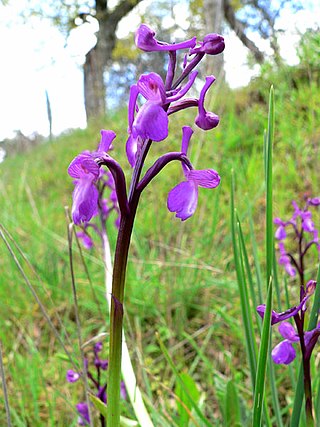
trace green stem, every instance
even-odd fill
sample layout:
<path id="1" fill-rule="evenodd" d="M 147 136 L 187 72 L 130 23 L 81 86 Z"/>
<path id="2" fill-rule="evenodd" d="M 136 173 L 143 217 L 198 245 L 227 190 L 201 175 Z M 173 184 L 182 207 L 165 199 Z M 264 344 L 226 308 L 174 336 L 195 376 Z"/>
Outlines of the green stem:
<path id="1" fill-rule="evenodd" d="M 141 192 L 136 189 L 139 181 L 144 160 L 151 145 L 150 140 L 145 143 L 133 172 L 129 196 L 129 214 L 122 215 L 119 230 L 116 247 L 113 272 L 112 291 L 110 318 L 109 364 L 108 369 L 108 376 L 107 397 L 108 401 L 107 418 L 107 427 L 120 427 L 120 393 L 121 371 L 122 345 L 123 315 L 124 290 L 128 255 L 135 216 Z"/>

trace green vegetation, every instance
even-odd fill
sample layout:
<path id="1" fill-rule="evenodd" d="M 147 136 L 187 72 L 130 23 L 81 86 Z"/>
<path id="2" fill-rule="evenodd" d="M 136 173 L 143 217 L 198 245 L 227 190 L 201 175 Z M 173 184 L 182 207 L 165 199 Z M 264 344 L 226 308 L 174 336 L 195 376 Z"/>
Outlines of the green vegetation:
<path id="1" fill-rule="evenodd" d="M 309 80 L 309 73 L 297 68 L 284 68 L 276 74 L 266 69 L 262 76 L 245 89 L 232 91 L 216 86 L 212 102 L 215 112 L 222 116 L 218 129 L 208 133 L 196 131 L 191 148 L 191 157 L 198 169 L 203 164 L 219 171 L 222 179 L 220 187 L 201 196 L 196 215 L 182 224 L 166 208 L 166 198 L 174 179 L 182 173 L 179 165 L 169 165 L 143 195 L 135 225 L 128 272 L 126 298 L 126 329 L 139 383 L 154 410 L 152 414 L 156 426 L 173 426 L 180 416 L 185 417 L 193 408 L 185 398 L 183 389 L 168 361 L 173 361 L 176 370 L 190 387 L 203 412 L 212 423 L 234 426 L 242 418 L 242 425 L 248 425 L 253 405 L 249 369 L 243 337 L 240 301 L 233 258 L 230 224 L 230 198 L 231 168 L 235 175 L 235 199 L 249 253 L 250 265 L 254 262 L 248 234 L 249 218 L 252 214 L 259 258 L 263 265 L 265 202 L 264 191 L 263 132 L 267 125 L 267 103 L 270 84 L 275 85 L 275 132 L 273 168 L 274 215 L 285 217 L 292 199 L 301 200 L 304 195 L 319 196 L 319 138 L 320 92 L 316 78 Z M 79 360 L 69 265 L 65 206 L 71 206 L 72 183 L 66 172 L 69 162 L 84 149 L 94 150 L 99 140 L 99 128 L 113 129 L 117 133 L 114 154 L 121 165 L 126 165 L 125 149 L 127 120 L 125 111 L 110 114 L 104 121 L 85 130 L 76 130 L 24 153 L 7 159 L 0 166 L 0 221 L 14 239 L 10 242 L 28 278 L 35 288 L 69 351 Z M 76 386 L 66 383 L 65 374 L 70 365 L 7 249 L 1 240 L 0 249 L 0 331 L 13 426 L 76 426 L 75 403 L 83 398 L 80 383 Z M 83 339 L 87 341 L 97 334 L 108 331 L 103 268 L 98 248 L 83 252 L 93 286 L 92 290 L 75 244 L 74 257 Z M 277 385 L 285 415 L 291 410 L 294 394 L 291 389 L 289 369 L 276 366 Z M 152 150 L 159 155 L 165 145 L 174 151 L 180 148 L 182 120 L 178 116 L 172 126 L 171 137 L 165 142 L 153 144 Z M 112 247 L 115 243 L 116 231 L 110 222 L 109 235 Z M 5 424 L 5 413 L 0 402 L 0 426 Z M 124 402 L 128 417 L 134 418 L 129 403 Z M 228 398 L 235 402 L 235 414 L 233 419 Z M 313 266 L 309 276 L 315 278 L 317 266 Z M 283 272 L 279 270 L 279 282 L 283 283 Z M 254 327 L 258 332 L 258 324 L 254 317 Z M 168 354 L 160 349 L 165 344 Z"/>

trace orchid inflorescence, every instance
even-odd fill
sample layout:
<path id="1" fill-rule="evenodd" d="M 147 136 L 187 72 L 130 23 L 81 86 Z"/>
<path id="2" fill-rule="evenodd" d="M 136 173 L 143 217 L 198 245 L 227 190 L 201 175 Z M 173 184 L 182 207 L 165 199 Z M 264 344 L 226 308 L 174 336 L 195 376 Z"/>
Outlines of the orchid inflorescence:
<path id="1" fill-rule="evenodd" d="M 129 163 L 134 168 L 133 175 L 135 190 L 140 193 L 168 162 L 176 160 L 181 162 L 185 180 L 172 189 L 168 196 L 167 208 L 183 221 L 189 218 L 196 210 L 198 198 L 198 187 L 215 188 L 220 184 L 220 176 L 214 169 L 195 170 L 187 156 L 188 148 L 193 131 L 189 126 L 182 127 L 182 142 L 180 151 L 167 153 L 160 157 L 139 182 L 142 166 L 152 141 L 157 142 L 165 140 L 168 136 L 168 117 L 181 110 L 194 106 L 199 110 L 194 123 L 203 130 L 211 130 L 219 124 L 219 118 L 216 114 L 206 111 L 204 104 L 206 93 L 215 80 L 215 76 L 208 76 L 198 98 L 186 98 L 185 96 L 194 84 L 199 72 L 193 70 L 206 54 L 213 55 L 221 53 L 224 49 L 224 38 L 217 34 L 209 34 L 197 45 L 196 38 L 175 44 L 170 44 L 156 40 L 154 31 L 143 23 L 137 30 L 135 39 L 137 47 L 145 51 L 166 51 L 169 55 L 168 69 L 165 81 L 155 72 L 141 75 L 136 85 L 131 86 L 128 110 L 128 137 L 126 145 L 126 152 Z M 130 214 L 130 202 L 127 197 L 125 177 L 121 166 L 108 154 L 116 134 L 109 130 L 101 130 L 102 137 L 98 150 L 94 152 L 84 151 L 72 161 L 68 169 L 69 175 L 75 179 L 74 185 L 72 216 L 74 223 L 83 226 L 83 230 L 79 235 L 88 248 L 92 243 L 87 233 L 89 220 L 100 212 L 107 216 L 111 209 L 119 210 L 121 216 Z M 190 49 L 184 58 L 182 71 L 175 80 L 177 51 L 182 49 Z M 102 195 L 105 187 L 111 188 L 111 196 L 112 208 L 108 207 L 108 203 L 103 201 Z M 109 174 L 100 171 L 103 164 L 109 168 Z M 137 99 L 144 98 L 145 102 L 140 106 Z M 118 205 L 115 201 L 117 195 Z"/>
<path id="2" fill-rule="evenodd" d="M 93 348 L 93 361 L 90 362 L 88 358 L 85 359 L 85 372 L 78 372 L 71 369 L 67 371 L 66 378 L 69 383 L 76 383 L 85 374 L 95 390 L 95 395 L 99 400 L 105 404 L 107 403 L 107 381 L 103 374 L 108 368 L 108 360 L 100 358 L 100 354 L 104 348 L 102 342 L 97 342 Z M 87 402 L 80 402 L 75 406 L 79 415 L 78 420 L 78 425 L 86 425 L 90 424 L 89 408 Z M 126 390 L 123 381 L 121 384 L 121 394 L 122 398 L 126 399 Z M 94 368 L 95 372 L 92 372 Z"/>
<path id="3" fill-rule="evenodd" d="M 319 233 L 313 222 L 310 208 L 320 206 L 320 197 L 316 197 L 307 199 L 304 207 L 301 210 L 295 201 L 292 202 L 294 212 L 292 216 L 288 221 L 284 221 L 279 218 L 275 218 L 274 223 L 278 226 L 274 236 L 278 241 L 279 252 L 280 254 L 278 261 L 280 265 L 284 266 L 287 273 L 291 276 L 295 276 L 297 271 L 301 277 L 303 274 L 303 268 L 304 257 L 314 244 L 317 248 L 320 259 L 320 250 Z M 285 241 L 286 240 L 289 227 L 294 231 L 294 237 L 298 243 L 297 249 L 297 253 L 287 251 L 285 247 Z"/>
<path id="4" fill-rule="evenodd" d="M 294 208 L 294 212 L 292 216 L 288 221 L 284 221 L 279 218 L 275 218 L 274 222 L 277 226 L 275 237 L 278 242 L 280 256 L 278 261 L 281 266 L 283 266 L 288 274 L 293 277 L 298 271 L 299 283 L 297 299 L 299 302 L 294 306 L 281 313 L 272 310 L 271 315 L 271 325 L 279 324 L 278 331 L 284 339 L 273 348 L 271 355 L 274 363 L 287 365 L 293 362 L 296 357 L 296 351 L 294 344 L 299 342 L 303 369 L 305 404 L 306 412 L 310 425 L 313 425 L 312 393 L 311 380 L 311 371 L 310 362 L 313 351 L 318 341 L 320 334 L 320 323 L 307 329 L 305 319 L 306 312 L 308 307 L 308 301 L 312 295 L 314 295 L 319 285 L 315 280 L 310 280 L 305 284 L 305 256 L 311 247 L 315 246 L 320 256 L 320 245 L 318 237 L 318 231 L 313 221 L 310 208 L 320 206 L 320 197 L 306 199 L 304 208 L 300 209 L 295 201 L 291 202 Z M 293 231 L 295 249 L 289 251 L 285 246 L 284 240 L 291 235 L 286 232 L 291 228 Z M 257 307 L 257 311 L 260 316 L 264 318 L 267 305 L 263 304 Z M 288 320 L 294 320 L 294 326 Z"/>

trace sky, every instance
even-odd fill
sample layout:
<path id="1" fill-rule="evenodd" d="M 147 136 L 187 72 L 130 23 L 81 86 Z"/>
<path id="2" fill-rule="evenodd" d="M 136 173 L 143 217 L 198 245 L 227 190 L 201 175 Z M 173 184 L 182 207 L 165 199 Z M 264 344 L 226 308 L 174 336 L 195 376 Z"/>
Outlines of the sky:
<path id="1" fill-rule="evenodd" d="M 26 135 L 31 135 L 35 132 L 45 136 L 49 133 L 46 104 L 46 90 L 49 95 L 53 119 L 53 133 L 57 135 L 67 129 L 86 127 L 86 121 L 83 94 L 83 83 L 82 66 L 86 53 L 95 42 L 94 32 L 97 28 L 96 22 L 80 26 L 72 31 L 67 43 L 60 31 L 47 21 L 34 17 L 24 22 L 19 14 L 23 7 L 27 5 L 27 0 L 12 1 L 6 6 L 0 5 L 0 50 L 1 54 L 0 81 L 0 141 L 6 138 L 12 138 L 18 129 Z M 320 20 L 320 1 L 305 1 L 306 9 L 293 15 L 285 10 L 278 25 L 287 30 L 279 40 L 283 56 L 290 65 L 298 62 L 295 52 L 299 40 L 298 31 L 302 32 L 309 27 L 315 27 Z M 225 35 L 226 45 L 225 56 L 226 78 L 232 88 L 246 85 L 257 70 L 250 70 L 246 64 L 247 51 L 233 32 L 229 32 Z M 139 16 L 133 12 L 128 19 L 121 22 L 117 34 L 118 38 L 128 35 L 128 29 L 135 29 L 139 23 Z M 174 7 L 178 25 L 185 26 L 185 5 L 182 3 Z M 138 7 L 143 10 L 150 0 L 144 0 Z M 255 39 L 260 48 L 265 49 L 264 41 Z"/>

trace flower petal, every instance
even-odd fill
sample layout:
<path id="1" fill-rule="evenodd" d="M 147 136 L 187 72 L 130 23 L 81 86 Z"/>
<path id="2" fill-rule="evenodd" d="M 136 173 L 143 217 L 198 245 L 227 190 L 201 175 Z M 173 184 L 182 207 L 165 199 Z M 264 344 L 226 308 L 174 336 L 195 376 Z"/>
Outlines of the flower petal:
<path id="1" fill-rule="evenodd" d="M 180 183 L 171 190 L 168 195 L 167 204 L 168 209 L 172 212 L 176 212 L 176 217 L 181 219 L 183 221 L 192 216 L 196 210 L 198 198 L 198 189 L 196 184 L 192 181 L 186 181 Z"/>
<path id="2" fill-rule="evenodd" d="M 139 91 L 147 100 L 161 104 L 164 104 L 166 100 L 166 96 L 165 87 L 162 79 L 159 74 L 153 73 L 148 73 L 150 74 L 141 75 L 139 79 L 137 84 Z"/>
<path id="3" fill-rule="evenodd" d="M 141 108 L 138 113 L 134 121 L 132 128 L 132 134 L 135 139 L 139 136 L 144 140 L 149 139 L 156 141 L 161 141 L 165 139 L 168 135 L 168 117 L 166 113 L 161 106 L 152 102 L 147 101 Z"/>
<path id="4" fill-rule="evenodd" d="M 70 164 L 68 168 L 68 173 L 71 177 L 76 178 L 80 178 L 86 176 L 84 175 L 92 174 L 96 180 L 99 175 L 100 168 L 94 160 L 93 156 L 89 152 L 85 152 L 78 155 Z"/>
<path id="5" fill-rule="evenodd" d="M 281 342 L 276 346 L 275 346 L 271 353 L 274 363 L 279 364 L 284 364 L 288 365 L 289 364 L 294 360 L 296 356 L 296 352 L 290 341 L 285 340 Z"/>
<path id="6" fill-rule="evenodd" d="M 82 178 L 77 182 L 74 190 L 73 195 L 72 217 L 75 224 L 78 225 L 84 222 L 89 222 L 93 216 L 97 213 L 98 203 L 98 191 L 94 184 L 93 185 L 93 180 L 89 178 Z"/>
<path id="7" fill-rule="evenodd" d="M 300 341 L 299 340 L 299 336 L 297 335 L 295 330 L 293 326 L 288 322 L 284 322 L 280 324 L 278 329 L 280 334 L 282 335 L 282 337 L 292 342 Z"/>
<path id="8" fill-rule="evenodd" d="M 130 135 L 126 143 L 126 152 L 128 160 L 132 168 L 133 166 L 134 168 L 136 161 L 136 154 L 138 150 L 138 147 L 137 138 L 135 138 L 131 135 Z"/>
<path id="9" fill-rule="evenodd" d="M 116 136 L 116 133 L 110 130 L 102 130 L 100 131 L 101 135 L 101 138 L 100 143 L 98 148 L 98 152 L 108 152 L 112 147 L 112 143 Z"/>
<path id="10" fill-rule="evenodd" d="M 197 185 L 202 187 L 205 188 L 216 188 L 219 184 L 221 179 L 219 175 L 215 170 L 211 169 L 206 169 L 204 170 L 190 170 L 188 174 L 188 180 L 190 180 L 194 181 Z"/>

